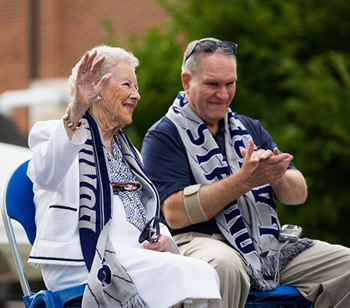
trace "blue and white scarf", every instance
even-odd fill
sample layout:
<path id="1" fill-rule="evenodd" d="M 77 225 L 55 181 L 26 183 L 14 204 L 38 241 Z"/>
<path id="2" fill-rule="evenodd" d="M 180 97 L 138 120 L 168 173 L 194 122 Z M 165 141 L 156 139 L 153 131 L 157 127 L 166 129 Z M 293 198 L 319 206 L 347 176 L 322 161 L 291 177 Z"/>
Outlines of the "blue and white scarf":
<path id="1" fill-rule="evenodd" d="M 251 190 L 224 208 L 215 218 L 218 227 L 228 242 L 241 254 L 248 264 L 248 273 L 251 278 L 252 288 L 260 290 L 270 290 L 276 288 L 279 282 L 263 277 L 274 277 L 276 270 L 276 255 L 284 243 L 278 241 L 277 236 L 280 228 L 273 191 L 270 185 L 265 185 Z M 229 108 L 224 119 L 226 160 L 212 135 L 198 115 L 192 110 L 185 97 L 185 92 L 180 92 L 166 115 L 175 125 L 185 146 L 190 166 L 196 182 L 203 185 L 213 183 L 238 171 L 243 163 L 243 158 L 240 150 L 247 147 L 251 136 L 237 116 Z M 280 253 L 279 270 L 283 269 L 287 264 L 291 260 L 303 250 L 313 245 L 313 241 L 305 238 L 295 243 L 285 245 Z"/>
<path id="2" fill-rule="evenodd" d="M 83 126 L 87 133 L 87 140 L 79 154 L 80 186 L 80 207 L 79 230 L 81 242 L 81 247 L 86 265 L 90 273 L 88 279 L 83 298 L 82 307 L 138 307 L 147 307 L 143 300 L 138 294 L 132 280 L 117 259 L 116 253 L 109 237 L 109 231 L 112 214 L 112 190 L 106 154 L 98 127 L 92 117 L 87 112 L 83 119 Z M 138 159 L 132 151 L 136 151 L 128 140 L 126 136 L 120 140 L 124 143 L 124 148 L 128 149 L 129 155 L 134 160 Z M 134 166 L 140 163 L 134 162 Z"/>

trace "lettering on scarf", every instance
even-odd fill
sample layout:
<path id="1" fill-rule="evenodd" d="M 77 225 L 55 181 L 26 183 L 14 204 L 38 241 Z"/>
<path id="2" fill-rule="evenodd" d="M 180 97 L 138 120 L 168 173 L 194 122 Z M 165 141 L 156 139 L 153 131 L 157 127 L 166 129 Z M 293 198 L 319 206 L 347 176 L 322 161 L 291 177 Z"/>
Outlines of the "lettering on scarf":
<path id="1" fill-rule="evenodd" d="M 237 200 L 236 200 L 223 210 L 223 214 L 230 233 L 237 247 L 242 253 L 247 254 L 254 252 L 254 248 L 253 243 L 245 226 Z"/>
<path id="2" fill-rule="evenodd" d="M 97 178 L 95 168 L 95 163 L 91 163 L 93 154 L 91 151 L 87 151 L 83 149 L 80 151 L 81 157 L 79 163 L 83 165 L 86 171 L 83 175 L 80 184 L 80 203 L 81 201 L 80 210 L 80 228 L 85 228 L 90 230 L 96 233 L 96 211 L 94 208 L 96 205 L 96 199 L 97 191 L 96 193 L 97 182 Z"/>

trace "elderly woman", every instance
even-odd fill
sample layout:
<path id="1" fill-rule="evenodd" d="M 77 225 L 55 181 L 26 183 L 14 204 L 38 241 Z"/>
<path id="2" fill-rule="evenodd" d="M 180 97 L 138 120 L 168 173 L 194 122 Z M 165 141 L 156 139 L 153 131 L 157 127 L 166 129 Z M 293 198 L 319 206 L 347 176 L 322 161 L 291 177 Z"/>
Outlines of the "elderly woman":
<path id="1" fill-rule="evenodd" d="M 219 283 L 215 270 L 205 262 L 181 256 L 166 227 L 158 222 L 159 208 L 159 198 L 154 186 L 145 173 L 139 154 L 121 128 L 131 123 L 133 112 L 140 98 L 135 71 L 138 61 L 132 54 L 120 48 L 100 46 L 85 54 L 73 69 L 69 81 L 71 100 L 63 119 L 35 123 L 29 137 L 29 144 L 34 153 L 28 168 L 28 175 L 34 184 L 37 235 L 29 260 L 31 264 L 41 266 L 44 281 L 49 289 L 65 288 L 79 284 L 87 284 L 82 301 L 84 307 L 220 307 Z"/>

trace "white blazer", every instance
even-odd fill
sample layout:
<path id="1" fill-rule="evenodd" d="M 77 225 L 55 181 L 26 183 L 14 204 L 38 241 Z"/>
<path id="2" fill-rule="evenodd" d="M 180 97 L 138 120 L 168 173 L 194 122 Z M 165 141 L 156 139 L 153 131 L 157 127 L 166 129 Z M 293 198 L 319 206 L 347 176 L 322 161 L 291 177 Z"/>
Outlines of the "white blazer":
<path id="1" fill-rule="evenodd" d="M 78 226 L 79 216 L 79 170 L 78 153 L 87 138 L 84 128 L 75 131 L 72 141 L 68 139 L 62 119 L 36 123 L 29 134 L 29 147 L 34 152 L 33 157 L 29 164 L 27 173 L 34 185 L 34 201 L 36 208 L 35 220 L 37 228 L 36 238 L 28 262 L 34 265 L 43 264 L 85 265 L 81 249 Z M 154 198 L 150 198 L 144 202 L 149 219 L 156 214 L 156 203 Z M 161 224 L 161 233 L 171 237 L 169 230 Z M 172 242 L 171 252 L 179 253 L 176 244 Z M 143 179 L 138 177 L 141 182 Z"/>

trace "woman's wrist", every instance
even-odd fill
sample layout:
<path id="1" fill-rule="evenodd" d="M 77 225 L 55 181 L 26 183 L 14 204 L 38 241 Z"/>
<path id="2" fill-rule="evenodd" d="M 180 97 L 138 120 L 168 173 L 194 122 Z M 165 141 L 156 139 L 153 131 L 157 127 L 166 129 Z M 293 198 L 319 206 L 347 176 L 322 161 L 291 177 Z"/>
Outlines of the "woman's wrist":
<path id="1" fill-rule="evenodd" d="M 68 128 L 72 129 L 74 131 L 82 127 L 82 122 L 83 121 L 79 120 L 77 125 L 75 126 L 72 120 L 71 120 L 69 112 L 67 111 L 63 117 L 63 119 L 65 122 Z"/>

